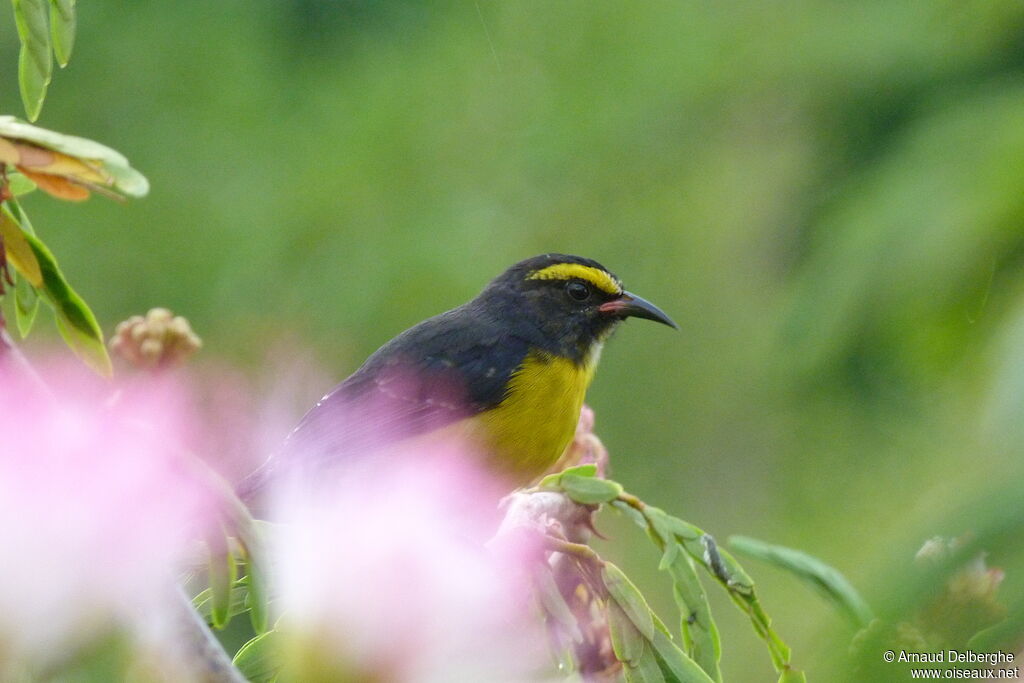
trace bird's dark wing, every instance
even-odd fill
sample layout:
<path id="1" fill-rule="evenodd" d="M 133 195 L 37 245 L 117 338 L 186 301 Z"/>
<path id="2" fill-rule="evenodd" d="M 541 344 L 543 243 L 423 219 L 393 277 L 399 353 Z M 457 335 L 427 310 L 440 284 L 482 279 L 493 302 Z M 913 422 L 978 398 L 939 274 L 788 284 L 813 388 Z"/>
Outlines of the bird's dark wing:
<path id="1" fill-rule="evenodd" d="M 313 474 L 332 468 L 385 443 L 425 433 L 496 406 L 503 400 L 508 381 L 528 353 L 528 342 L 476 315 L 470 315 L 462 308 L 431 318 L 402 333 L 375 352 L 355 373 L 328 393 L 304 416 L 278 453 L 244 483 L 239 491 L 246 497 L 261 488 L 267 480 L 296 465 Z"/>

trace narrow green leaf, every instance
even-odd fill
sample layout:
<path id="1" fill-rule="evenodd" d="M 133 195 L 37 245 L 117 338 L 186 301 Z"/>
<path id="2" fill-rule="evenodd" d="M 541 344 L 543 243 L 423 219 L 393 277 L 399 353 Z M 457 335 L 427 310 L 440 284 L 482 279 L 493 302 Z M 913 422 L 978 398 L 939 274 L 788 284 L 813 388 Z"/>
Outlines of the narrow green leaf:
<path id="1" fill-rule="evenodd" d="M 244 578 L 236 581 L 231 593 L 231 601 L 228 611 L 229 619 L 244 613 L 249 610 L 248 602 L 249 596 L 249 590 Z M 213 618 L 213 591 L 208 587 L 193 598 L 193 605 L 196 610 L 210 625 L 214 625 Z"/>
<path id="2" fill-rule="evenodd" d="M 535 589 L 545 614 L 553 620 L 575 644 L 583 642 L 583 636 L 576 618 L 572 612 L 558 588 L 551 571 L 542 567 L 534 575 Z"/>
<path id="3" fill-rule="evenodd" d="M 695 540 L 705 535 L 705 532 L 698 527 L 668 514 L 661 509 L 653 506 L 645 506 L 644 515 L 648 522 L 664 541 L 674 536 L 689 540 Z"/>
<path id="4" fill-rule="evenodd" d="M 43 286 L 43 279 L 38 261 L 27 239 L 27 231 L 23 230 L 19 222 L 12 211 L 5 206 L 0 209 L 0 243 L 5 251 L 7 260 L 32 286 L 37 288 Z"/>
<path id="5" fill-rule="evenodd" d="M 723 571 L 727 578 L 727 583 L 730 590 L 746 594 L 753 594 L 754 590 L 754 581 L 736 560 L 733 555 L 726 550 L 715 545 L 715 552 L 720 562 L 720 571 Z"/>
<path id="6" fill-rule="evenodd" d="M 597 465 L 591 463 L 572 466 L 567 468 L 560 473 L 562 476 L 567 474 L 584 477 L 593 477 L 597 476 Z"/>
<path id="7" fill-rule="evenodd" d="M 644 514 L 627 503 L 620 500 L 616 500 L 611 503 L 612 507 L 631 520 L 638 526 L 645 530 L 649 530 L 650 526 Z"/>
<path id="8" fill-rule="evenodd" d="M 788 668 L 783 670 L 780 676 L 778 683 L 806 683 L 806 677 L 803 671 Z"/>
<path id="9" fill-rule="evenodd" d="M 250 683 L 271 683 L 279 673 L 283 665 L 283 660 L 281 652 L 281 633 L 275 630 L 271 630 L 257 636 L 249 641 L 239 649 L 233 660 L 234 665 Z"/>
<path id="10" fill-rule="evenodd" d="M 192 599 L 192 605 L 199 613 L 205 617 L 207 617 L 209 610 L 209 604 L 212 594 L 209 588 L 206 588 L 195 595 Z"/>
<path id="11" fill-rule="evenodd" d="M 836 608 L 854 625 L 861 628 L 867 625 L 873 618 L 872 611 L 867 603 L 842 573 L 818 559 L 801 551 L 743 536 L 731 536 L 728 544 L 740 553 L 762 560 L 791 573 L 804 583 L 808 584 Z"/>
<path id="12" fill-rule="evenodd" d="M 32 122 L 38 118 L 52 74 L 52 58 L 49 22 L 49 9 L 47 0 L 12 0 L 17 30 L 21 44 L 21 50 L 19 56 L 19 82 L 21 95 L 27 116 Z"/>
<path id="13" fill-rule="evenodd" d="M 75 37 L 77 20 L 75 10 L 75 0 L 50 0 L 50 18 L 51 34 L 54 54 L 59 64 L 62 68 L 67 66 L 71 55 Z"/>
<path id="14" fill-rule="evenodd" d="M 739 609 L 748 615 L 752 626 L 765 643 L 774 666 L 779 673 L 789 666 L 791 652 L 788 646 L 771 627 L 771 620 L 761 606 L 757 597 L 753 592 L 747 593 L 742 593 L 730 590 L 730 596 Z"/>
<path id="15" fill-rule="evenodd" d="M 231 616 L 232 593 L 237 576 L 237 567 L 234 556 L 229 550 L 226 536 L 214 531 L 207 540 L 209 555 L 208 570 L 211 596 L 210 619 L 213 626 L 218 629 L 223 629 L 229 623 Z"/>
<path id="16" fill-rule="evenodd" d="M 211 556 L 226 555 L 230 552 L 229 538 L 236 538 L 240 556 L 245 561 L 246 575 L 233 584 L 246 587 L 242 611 L 248 610 L 254 630 L 258 633 L 266 632 L 269 620 L 269 594 L 266 577 L 268 572 L 267 558 L 264 552 L 264 538 L 279 525 L 254 520 L 245 504 L 239 500 L 230 484 L 217 472 L 201 459 L 196 458 L 190 460 L 195 467 L 196 474 L 204 478 L 208 486 L 220 495 L 222 503 L 221 533 L 208 538 L 207 543 L 211 550 Z M 237 613 L 229 610 L 228 618 Z"/>
<path id="17" fill-rule="evenodd" d="M 8 173 L 8 189 L 16 198 L 29 193 L 37 189 L 36 184 L 21 173 L 10 171 Z"/>
<path id="18" fill-rule="evenodd" d="M 681 552 L 676 554 L 676 559 L 667 569 L 673 581 L 673 592 L 681 617 L 681 630 L 686 651 L 713 680 L 720 681 L 721 675 L 719 663 L 721 655 L 720 637 L 717 626 L 712 616 L 707 596 L 696 572 L 692 559 Z"/>
<path id="19" fill-rule="evenodd" d="M 248 529 L 244 529 L 239 532 L 241 542 L 246 560 L 246 576 L 248 587 L 245 603 L 249 610 L 251 623 L 256 634 L 263 633 L 268 629 L 269 613 L 269 593 L 266 576 L 266 558 L 263 551 L 263 538 L 260 530 L 249 519 L 250 525 Z"/>
<path id="20" fill-rule="evenodd" d="M 26 238 L 32 248 L 40 267 L 43 279 L 42 294 L 55 311 L 58 330 L 70 348 L 91 367 L 100 374 L 107 376 L 112 375 L 112 369 L 100 329 L 94 315 L 82 298 L 71 288 L 60 269 L 52 253 L 36 236 L 26 233 Z"/>
<path id="21" fill-rule="evenodd" d="M 611 597 L 623 610 L 627 614 L 644 637 L 648 639 L 653 638 L 655 628 L 651 609 L 639 590 L 618 567 L 607 561 L 602 569 L 602 579 Z"/>
<path id="22" fill-rule="evenodd" d="M 33 326 L 38 312 L 40 300 L 35 290 L 23 276 L 18 276 L 16 281 L 15 296 L 15 308 L 16 322 L 19 333 L 22 338 L 27 337 Z"/>
<path id="23" fill-rule="evenodd" d="M 37 235 L 29 218 L 16 199 L 10 199 L 4 203 L 4 208 L 9 211 L 14 219 L 21 227 L 22 231 L 29 235 Z"/>
<path id="24" fill-rule="evenodd" d="M 676 682 L 666 680 L 657 657 L 653 648 L 647 647 L 638 662 L 634 665 L 624 665 L 624 672 L 627 683 L 674 683 Z"/>
<path id="25" fill-rule="evenodd" d="M 657 632 L 651 644 L 663 674 L 667 681 L 679 681 L 679 683 L 715 683 L 717 679 L 712 679 L 701 666 L 684 652 L 663 633 Z"/>
<path id="26" fill-rule="evenodd" d="M 668 637 L 672 638 L 670 631 L 664 623 L 653 610 L 651 613 L 656 628 Z"/>
<path id="27" fill-rule="evenodd" d="M 664 543 L 665 547 L 658 568 L 663 571 L 668 570 L 676 561 L 682 550 L 678 542 L 674 538 Z"/>
<path id="28" fill-rule="evenodd" d="M 621 485 L 613 481 L 592 477 L 582 476 L 571 474 L 563 474 L 560 478 L 560 484 L 563 491 L 575 502 L 586 505 L 596 505 L 611 502 L 624 492 Z"/>
<path id="29" fill-rule="evenodd" d="M 672 567 L 679 561 L 675 557 L 678 552 L 667 547 L 673 538 L 685 552 L 686 556 L 707 570 L 728 592 L 735 605 L 748 616 L 755 631 L 764 641 L 776 670 L 780 672 L 789 669 L 790 649 L 772 628 L 770 619 L 761 606 L 755 593 L 753 581 L 730 553 L 719 548 L 712 537 L 693 525 L 672 516 L 653 506 L 642 506 L 642 512 L 620 500 L 612 502 L 613 507 L 626 514 L 648 533 L 663 552 L 661 565 Z M 708 610 L 706 644 L 700 661 L 712 669 L 708 653 L 720 650 L 719 635 Z M 681 599 L 688 606 L 696 594 L 687 594 L 684 587 L 683 593 L 677 593 L 677 600 Z M 699 634 L 691 628 L 689 637 L 696 638 Z"/>
<path id="30" fill-rule="evenodd" d="M 149 193 L 149 183 L 145 176 L 130 166 L 127 162 L 120 164 L 104 160 L 103 168 L 114 178 L 114 187 L 119 191 L 129 196 L 139 198 Z"/>
<path id="31" fill-rule="evenodd" d="M 686 651 L 713 680 L 722 680 L 719 664 L 721 656 L 720 636 L 712 615 L 705 591 L 699 580 L 693 563 L 695 559 L 704 565 L 706 546 L 702 539 L 711 538 L 697 527 L 672 516 L 653 506 L 645 506 L 638 524 L 646 529 L 663 552 L 658 569 L 668 571 L 673 580 L 673 593 L 680 612 L 680 626 Z"/>
<path id="32" fill-rule="evenodd" d="M 609 631 L 614 653 L 619 661 L 630 666 L 636 666 L 643 655 L 647 642 L 643 636 L 623 609 L 616 602 L 612 602 L 608 605 L 607 612 Z"/>
<path id="33" fill-rule="evenodd" d="M 563 475 L 570 474 L 585 477 L 592 477 L 596 476 L 597 468 L 596 464 L 585 464 L 569 467 L 562 471 L 547 475 L 538 484 L 538 488 L 561 488 L 560 484 L 560 480 Z"/>

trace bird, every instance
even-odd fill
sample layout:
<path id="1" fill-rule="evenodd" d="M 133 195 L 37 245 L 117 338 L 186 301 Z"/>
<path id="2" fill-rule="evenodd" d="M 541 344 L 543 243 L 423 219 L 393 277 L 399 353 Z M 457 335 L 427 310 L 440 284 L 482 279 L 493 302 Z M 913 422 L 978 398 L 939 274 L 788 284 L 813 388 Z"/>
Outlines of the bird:
<path id="1" fill-rule="evenodd" d="M 519 261 L 497 276 L 471 301 L 414 325 L 380 347 L 354 373 L 329 392 L 302 418 L 279 451 L 242 483 L 240 492 L 249 499 L 280 473 L 296 465 L 316 475 L 340 467 L 379 440 L 406 440 L 441 434 L 457 435 L 475 444 L 487 470 L 516 487 L 531 483 L 556 463 L 571 441 L 605 342 L 620 323 L 630 317 L 650 320 L 678 329 L 678 325 L 656 305 L 624 289 L 620 279 L 597 261 L 573 255 L 549 253 Z"/>

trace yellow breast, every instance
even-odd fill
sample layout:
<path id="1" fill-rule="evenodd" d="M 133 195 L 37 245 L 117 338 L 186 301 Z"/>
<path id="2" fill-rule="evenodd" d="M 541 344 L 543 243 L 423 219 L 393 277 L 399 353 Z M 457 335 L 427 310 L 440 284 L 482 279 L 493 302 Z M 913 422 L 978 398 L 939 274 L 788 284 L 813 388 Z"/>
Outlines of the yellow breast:
<path id="1" fill-rule="evenodd" d="M 480 438 L 495 470 L 505 473 L 521 484 L 527 483 L 544 472 L 555 463 L 572 440 L 585 396 L 597 364 L 599 348 L 582 364 L 541 352 L 532 352 L 512 377 L 504 400 L 496 407 L 472 418 L 474 435 Z"/>

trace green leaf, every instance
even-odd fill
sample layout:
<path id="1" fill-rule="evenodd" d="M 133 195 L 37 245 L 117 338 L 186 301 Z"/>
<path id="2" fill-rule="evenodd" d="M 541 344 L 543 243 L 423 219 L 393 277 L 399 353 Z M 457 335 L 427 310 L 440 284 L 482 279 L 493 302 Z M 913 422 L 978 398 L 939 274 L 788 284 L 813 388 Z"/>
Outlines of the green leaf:
<path id="1" fill-rule="evenodd" d="M 611 502 L 624 492 L 618 483 L 597 477 L 597 466 L 593 464 L 573 466 L 561 472 L 545 476 L 537 486 L 542 489 L 552 489 L 562 491 L 578 504 L 593 505 Z"/>
<path id="2" fill-rule="evenodd" d="M 15 308 L 16 322 L 19 333 L 22 338 L 27 337 L 33 326 L 38 312 L 40 299 L 33 288 L 24 277 L 20 276 L 16 279 L 15 300 Z"/>
<path id="3" fill-rule="evenodd" d="M 29 193 L 37 189 L 36 184 L 31 180 L 19 172 L 8 171 L 8 189 L 15 197 L 19 197 Z"/>
<path id="4" fill-rule="evenodd" d="M 249 610 L 251 623 L 256 634 L 263 633 L 268 629 L 269 613 L 269 593 L 265 570 L 267 561 L 263 551 L 264 547 L 262 533 L 249 517 L 249 527 L 238 530 L 246 561 L 246 576 L 248 587 L 245 603 Z"/>
<path id="5" fill-rule="evenodd" d="M 730 597 L 740 610 L 747 614 L 756 633 L 764 640 L 776 670 L 782 672 L 789 667 L 790 649 L 772 628 L 770 618 L 763 609 L 754 591 L 754 583 L 732 555 L 716 546 L 713 538 L 694 525 L 669 515 L 657 507 L 643 505 L 639 511 L 620 499 L 612 503 L 613 507 L 625 513 L 647 532 L 663 551 L 661 565 L 672 567 L 676 565 L 678 552 L 667 547 L 674 540 L 691 560 L 705 568 L 728 592 Z M 713 670 L 708 653 L 720 650 L 717 632 L 708 612 L 707 642 L 700 661 Z M 686 596 L 685 587 L 682 594 L 677 593 L 677 599 L 684 598 L 694 599 L 694 595 Z M 690 635 L 695 639 L 699 634 L 692 629 Z M 690 610 L 689 601 L 684 600 Z"/>
<path id="6" fill-rule="evenodd" d="M 639 661 L 634 665 L 624 665 L 624 672 L 627 683 L 676 683 L 673 681 L 667 681 L 665 677 L 655 652 L 652 648 L 645 648 L 644 652 Z"/>
<path id="7" fill-rule="evenodd" d="M 801 551 L 743 536 L 731 536 L 728 544 L 739 552 L 766 562 L 789 572 L 821 594 L 853 624 L 861 628 L 867 625 L 873 618 L 872 611 L 867 603 L 853 586 L 839 571 L 816 558 Z"/>
<path id="8" fill-rule="evenodd" d="M 627 503 L 621 500 L 616 500 L 611 503 L 613 508 L 630 519 L 638 526 L 648 531 L 650 526 L 644 514 Z"/>
<path id="9" fill-rule="evenodd" d="M 664 571 L 669 569 L 676 561 L 682 551 L 680 544 L 674 538 L 664 543 L 665 547 L 659 565 L 658 569 Z"/>
<path id="10" fill-rule="evenodd" d="M 137 197 L 145 196 L 149 189 L 148 180 L 140 173 L 132 168 L 126 158 L 120 153 L 113 149 L 95 141 L 42 128 L 20 120 L 14 116 L 4 115 L 0 117 L 0 137 L 4 137 L 22 140 L 80 159 L 100 164 L 105 171 L 114 179 L 113 187 L 128 196 Z"/>
<path id="11" fill-rule="evenodd" d="M 127 162 L 123 164 L 119 164 L 108 161 L 103 161 L 104 167 L 114 179 L 114 187 L 118 190 L 129 196 L 136 197 L 142 197 L 149 193 L 149 184 L 147 179 L 142 174 L 131 167 Z"/>
<path id="12" fill-rule="evenodd" d="M 679 681 L 679 683 L 715 683 L 716 679 L 712 679 L 698 663 L 691 658 L 664 634 L 659 631 L 655 635 L 651 643 L 664 677 L 669 681 Z"/>
<path id="13" fill-rule="evenodd" d="M 652 506 L 646 506 L 643 513 L 646 521 L 665 542 L 675 536 L 688 540 L 697 540 L 704 536 L 705 532 L 698 527 L 668 514 L 659 508 Z"/>
<path id="14" fill-rule="evenodd" d="M 244 577 L 236 581 L 231 592 L 231 599 L 228 611 L 229 619 L 248 611 L 249 588 Z M 213 616 L 213 591 L 207 587 L 193 598 L 193 605 L 196 610 L 210 625 L 214 625 Z"/>
<path id="15" fill-rule="evenodd" d="M 50 18 L 51 34 L 54 54 L 61 68 L 66 67 L 70 59 L 74 42 L 77 22 L 75 10 L 75 0 L 50 0 Z"/>
<path id="16" fill-rule="evenodd" d="M 17 30 L 21 44 L 19 59 L 19 82 L 22 99 L 28 118 L 33 121 L 38 118 L 52 73 L 52 59 L 50 38 L 48 0 L 12 0 Z"/>
<path id="17" fill-rule="evenodd" d="M 721 674 L 719 664 L 721 653 L 720 636 L 715 622 L 712 616 L 706 594 L 697 574 L 692 558 L 679 551 L 674 561 L 666 568 L 673 580 L 673 592 L 681 617 L 681 630 L 685 647 L 690 657 L 698 663 L 712 680 L 721 681 Z"/>
<path id="18" fill-rule="evenodd" d="M 88 365 L 103 376 L 112 375 L 112 367 L 103 340 L 102 333 L 92 312 L 84 301 L 71 287 L 66 280 L 50 250 L 36 236 L 26 233 L 26 237 L 39 264 L 43 279 L 42 294 L 55 311 L 58 330 L 70 348 Z"/>
<path id="19" fill-rule="evenodd" d="M 715 545 L 715 552 L 720 563 L 719 571 L 723 572 L 726 578 L 727 587 L 731 590 L 743 594 L 753 594 L 754 590 L 754 583 L 752 579 L 729 552 Z"/>
<path id="20" fill-rule="evenodd" d="M 660 619 L 656 613 L 652 611 L 651 614 L 654 621 L 655 627 L 657 629 L 667 636 L 671 638 L 671 634 L 669 630 L 662 620 Z"/>
<path id="21" fill-rule="evenodd" d="M 789 666 L 791 652 L 788 646 L 771 627 L 771 619 L 762 608 L 756 595 L 753 591 L 745 593 L 730 590 L 730 596 L 739 609 L 747 614 L 755 631 L 765 643 L 774 666 L 779 673 Z"/>
<path id="22" fill-rule="evenodd" d="M 254 630 L 258 633 L 266 632 L 269 619 L 269 592 L 267 588 L 267 561 L 263 550 L 265 535 L 279 525 L 254 520 L 245 504 L 237 497 L 231 485 L 202 459 L 194 458 L 189 461 L 195 465 L 195 473 L 203 478 L 211 490 L 218 493 L 222 502 L 221 533 L 208 535 L 207 542 L 211 557 L 210 570 L 224 572 L 220 565 L 237 574 L 234 555 L 228 557 L 231 550 L 229 538 L 237 539 L 240 554 L 245 563 L 246 573 L 244 577 L 235 581 L 233 587 L 245 586 L 246 590 L 242 600 L 242 610 L 236 611 L 231 607 L 235 602 L 232 589 L 225 620 L 224 606 L 225 598 L 217 590 L 218 586 L 223 591 L 225 580 L 223 575 L 215 581 L 212 573 L 210 599 L 216 601 L 210 606 L 212 620 L 215 604 L 219 609 L 216 621 L 223 624 L 240 611 L 248 610 Z M 215 560 L 220 556 L 230 561 L 230 566 Z"/>
<path id="23" fill-rule="evenodd" d="M 574 643 L 582 643 L 584 638 L 576 619 L 561 593 L 549 569 L 541 567 L 534 574 L 535 589 L 545 614 L 561 627 Z"/>
<path id="24" fill-rule="evenodd" d="M 646 644 L 646 640 L 621 607 L 617 603 L 613 602 L 608 605 L 607 612 L 609 631 L 614 653 L 619 661 L 631 666 L 636 666 L 643 655 Z"/>
<path id="25" fill-rule="evenodd" d="M 271 683 L 279 673 L 283 665 L 283 659 L 281 653 L 281 631 L 271 630 L 257 636 L 249 641 L 239 649 L 233 660 L 234 665 L 246 679 L 253 683 Z"/>
<path id="26" fill-rule="evenodd" d="M 15 291 L 15 311 L 17 327 L 22 338 L 27 337 L 33 327 L 39 310 L 40 298 L 35 287 L 22 275 L 16 278 Z M 3 209 L 4 213 L 9 213 L 11 219 L 18 223 L 22 232 L 28 235 L 35 235 L 34 230 L 27 216 L 16 202 L 7 202 Z M 9 179 L 13 182 L 15 176 L 25 178 L 19 174 L 10 174 Z"/>
<path id="27" fill-rule="evenodd" d="M 539 482 L 538 487 L 543 489 L 548 488 L 561 488 L 560 481 L 562 476 L 568 474 L 584 477 L 594 477 L 597 473 L 597 466 L 594 464 L 585 464 L 567 468 L 563 471 L 551 474 L 546 476 Z"/>
<path id="28" fill-rule="evenodd" d="M 14 214 L 6 205 L 0 208 L 0 243 L 5 251 L 7 260 L 32 286 L 37 288 L 43 286 L 43 279 L 39 263 L 27 239 L 27 234 Z"/>
<path id="29" fill-rule="evenodd" d="M 563 491 L 575 502 L 586 505 L 593 505 L 611 502 L 624 492 L 621 485 L 613 481 L 593 477 L 581 476 L 569 473 L 561 476 L 559 482 Z"/>
<path id="30" fill-rule="evenodd" d="M 653 638 L 655 628 L 651 609 L 639 590 L 618 567 L 607 561 L 602 569 L 602 579 L 611 597 L 623 610 L 629 617 L 645 638 L 649 639 Z"/>
<path id="31" fill-rule="evenodd" d="M 209 551 L 208 570 L 211 596 L 210 619 L 213 626 L 218 629 L 223 629 L 229 623 L 231 616 L 232 593 L 237 576 L 237 567 L 234 556 L 229 550 L 226 536 L 215 532 L 206 540 Z"/>
<path id="32" fill-rule="evenodd" d="M 563 475 L 569 474 L 578 476 L 591 477 L 597 476 L 597 464 L 584 464 L 568 467 L 560 473 Z"/>
<path id="33" fill-rule="evenodd" d="M 20 226 L 24 233 L 35 236 L 36 233 L 28 217 L 16 199 L 11 199 L 4 203 L 4 208 L 9 211 L 14 219 Z"/>
<path id="34" fill-rule="evenodd" d="M 783 670 L 780 676 L 778 683 L 806 683 L 806 677 L 803 671 L 788 668 Z"/>

